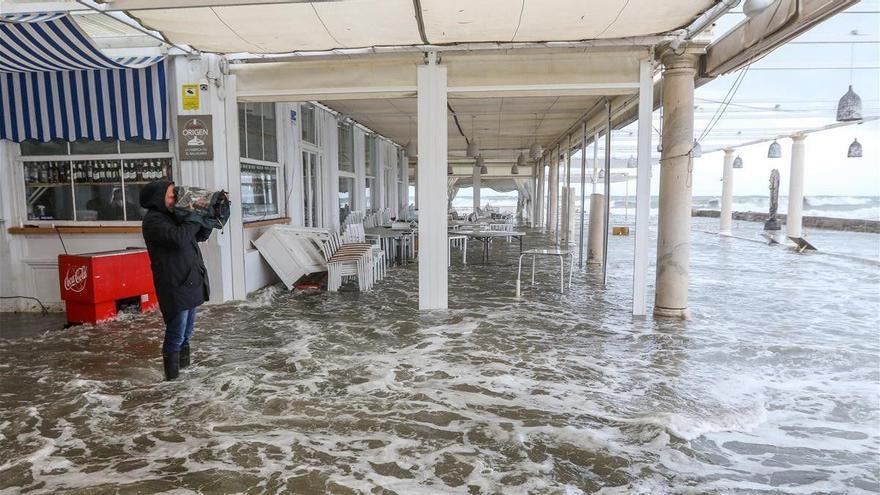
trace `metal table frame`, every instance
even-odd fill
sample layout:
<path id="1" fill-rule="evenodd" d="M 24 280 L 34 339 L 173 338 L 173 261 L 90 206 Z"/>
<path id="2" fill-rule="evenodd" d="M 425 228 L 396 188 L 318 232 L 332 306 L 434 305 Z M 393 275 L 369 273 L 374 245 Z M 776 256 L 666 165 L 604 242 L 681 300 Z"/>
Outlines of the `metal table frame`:
<path id="1" fill-rule="evenodd" d="M 522 241 L 525 234 L 524 232 L 511 231 L 475 231 L 457 230 L 451 232 L 457 235 L 464 235 L 474 239 L 480 241 L 483 247 L 482 256 L 483 263 L 489 263 L 489 248 L 493 239 L 501 237 L 516 237 L 519 242 L 519 250 L 522 254 Z"/>
<path id="2" fill-rule="evenodd" d="M 573 256 L 571 252 L 567 250 L 553 249 L 532 249 L 521 253 L 519 257 L 516 290 L 516 297 L 521 298 L 521 276 L 522 260 L 524 256 L 532 256 L 532 262 L 531 285 L 535 286 L 535 261 L 537 256 L 554 256 L 559 258 L 560 264 L 560 293 L 564 293 L 565 288 L 564 283 L 565 278 L 564 273 L 564 261 L 565 257 L 569 257 L 569 270 L 568 285 L 570 289 L 572 279 L 573 267 Z"/>

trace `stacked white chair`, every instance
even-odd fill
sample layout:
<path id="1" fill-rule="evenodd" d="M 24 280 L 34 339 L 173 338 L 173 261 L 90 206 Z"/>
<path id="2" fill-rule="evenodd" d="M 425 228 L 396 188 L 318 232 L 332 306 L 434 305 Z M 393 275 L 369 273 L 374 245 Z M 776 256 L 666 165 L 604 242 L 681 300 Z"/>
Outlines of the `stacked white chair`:
<path id="1" fill-rule="evenodd" d="M 345 277 L 357 276 L 359 289 L 363 291 L 371 290 L 374 282 L 374 264 L 371 246 L 367 244 L 355 243 L 343 243 L 342 238 L 334 232 L 322 245 L 328 268 L 328 291 L 335 292 L 340 288 Z"/>
<path id="2" fill-rule="evenodd" d="M 370 244 L 374 262 L 374 271 L 373 275 L 375 280 L 379 281 L 383 279 L 385 275 L 386 263 L 386 256 L 384 251 L 379 244 L 379 236 L 368 236 L 365 232 L 363 223 L 350 223 L 343 235 L 343 242 L 347 244 L 363 244 L 368 243 Z"/>

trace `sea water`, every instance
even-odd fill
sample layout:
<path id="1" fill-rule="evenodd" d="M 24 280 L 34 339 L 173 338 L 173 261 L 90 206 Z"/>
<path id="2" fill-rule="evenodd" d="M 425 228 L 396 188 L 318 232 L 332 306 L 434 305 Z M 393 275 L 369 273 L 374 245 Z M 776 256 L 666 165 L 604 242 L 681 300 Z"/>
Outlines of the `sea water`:
<path id="1" fill-rule="evenodd" d="M 807 196 L 804 201 L 803 214 L 807 216 L 816 216 L 880 221 L 880 196 Z M 765 196 L 733 196 L 732 201 L 732 210 L 742 212 L 749 211 L 767 213 L 769 209 L 769 198 Z M 481 204 L 490 206 L 506 212 L 516 212 L 517 197 L 515 192 L 507 194 L 494 193 L 481 195 Z M 633 216 L 635 211 L 635 198 L 632 194 L 628 197 L 617 195 L 612 195 L 611 214 Z M 720 210 L 720 196 L 694 196 L 692 202 L 692 208 L 706 210 Z M 460 213 L 465 214 L 472 212 L 473 203 L 472 196 L 458 194 L 451 205 Z M 781 196 L 779 200 L 778 213 L 785 214 L 787 210 L 788 200 L 787 196 Z M 651 214 L 656 217 L 659 207 L 659 198 L 655 195 L 651 200 Z M 579 208 L 579 195 L 577 207 Z"/>
<path id="2" fill-rule="evenodd" d="M 602 285 L 600 268 L 576 269 L 571 289 L 559 294 L 559 265 L 553 260 L 538 260 L 534 288 L 530 283 L 530 260 L 524 260 L 524 297 L 515 299 L 518 243 L 494 242 L 489 264 L 479 264 L 479 247 L 471 243 L 466 267 L 454 251 L 449 279 L 450 311 L 420 313 L 417 309 L 417 264 L 393 268 L 373 292 L 294 294 L 276 286 L 261 290 L 245 301 L 202 307 L 193 339 L 193 365 L 175 382 L 161 382 L 161 319 L 157 314 L 125 316 L 120 321 L 0 340 L 0 493 L 368 493 L 372 494 L 785 493 L 877 493 L 880 489 L 880 336 L 880 269 L 877 264 L 820 253 L 795 254 L 791 249 L 710 234 L 718 220 L 695 219 L 691 238 L 690 321 L 631 317 L 632 237 L 611 237 L 607 284 Z M 553 237 L 529 230 L 524 248 L 551 246 Z"/>

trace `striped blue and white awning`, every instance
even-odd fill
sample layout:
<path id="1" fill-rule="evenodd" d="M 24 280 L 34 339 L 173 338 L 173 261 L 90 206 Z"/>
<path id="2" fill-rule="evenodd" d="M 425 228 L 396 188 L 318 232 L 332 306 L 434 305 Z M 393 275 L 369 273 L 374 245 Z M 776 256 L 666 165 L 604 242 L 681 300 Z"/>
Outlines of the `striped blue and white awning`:
<path id="1" fill-rule="evenodd" d="M 151 65 L 164 58 L 163 56 L 110 58 L 93 45 L 89 38 L 68 14 L 16 14 L 0 16 L 0 72 L 66 71 L 71 70 L 141 68 Z"/>
<path id="2" fill-rule="evenodd" d="M 156 140 L 169 139 L 166 62 L 160 57 L 130 57 L 123 59 L 111 59 L 97 49 L 67 14 L 22 14 L 0 16 L 0 138 L 18 142 L 30 139 L 41 141 L 114 138 L 125 140 L 134 137 Z"/>

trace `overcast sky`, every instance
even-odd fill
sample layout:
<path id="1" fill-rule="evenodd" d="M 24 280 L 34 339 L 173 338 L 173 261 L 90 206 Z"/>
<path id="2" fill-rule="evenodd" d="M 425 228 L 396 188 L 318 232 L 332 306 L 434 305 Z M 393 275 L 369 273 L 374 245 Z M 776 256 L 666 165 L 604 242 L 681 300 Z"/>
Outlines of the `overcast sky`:
<path id="1" fill-rule="evenodd" d="M 862 98 L 865 118 L 880 114 L 880 31 L 880 0 L 862 2 L 818 26 L 761 60 L 754 62 L 745 75 L 721 119 L 702 143 L 704 150 L 735 145 L 760 138 L 820 127 L 834 123 L 837 101 L 846 91 L 851 79 L 855 90 Z M 880 196 L 880 123 L 875 122 L 811 134 L 806 140 L 805 195 L 849 195 Z M 770 170 L 778 167 L 781 177 L 781 194 L 787 195 L 791 140 L 782 138 L 783 158 L 767 159 L 768 142 L 739 149 L 745 168 L 735 171 L 734 195 L 766 195 Z M 695 133 L 699 136 L 706 128 L 716 109 L 735 83 L 739 72 L 716 79 L 696 90 Z M 720 195 L 723 152 L 705 154 L 694 163 L 693 192 L 695 196 Z M 715 33 L 722 33 L 743 19 L 742 14 L 731 14 L 719 21 Z M 863 144 L 864 158 L 846 159 L 847 149 L 855 137 Z M 638 128 L 634 125 L 616 135 L 622 147 L 635 138 L 628 135 Z M 652 180 L 653 194 L 657 193 L 659 182 L 659 168 L 655 166 Z M 623 194 L 623 185 L 614 187 L 613 194 Z M 655 113 L 655 127 L 659 127 L 659 112 Z M 851 57 L 857 69 L 849 71 Z M 624 158 L 632 152 L 628 149 L 623 149 Z M 654 147 L 660 140 L 654 133 Z M 859 31 L 856 36 L 849 33 L 853 30 Z"/>

